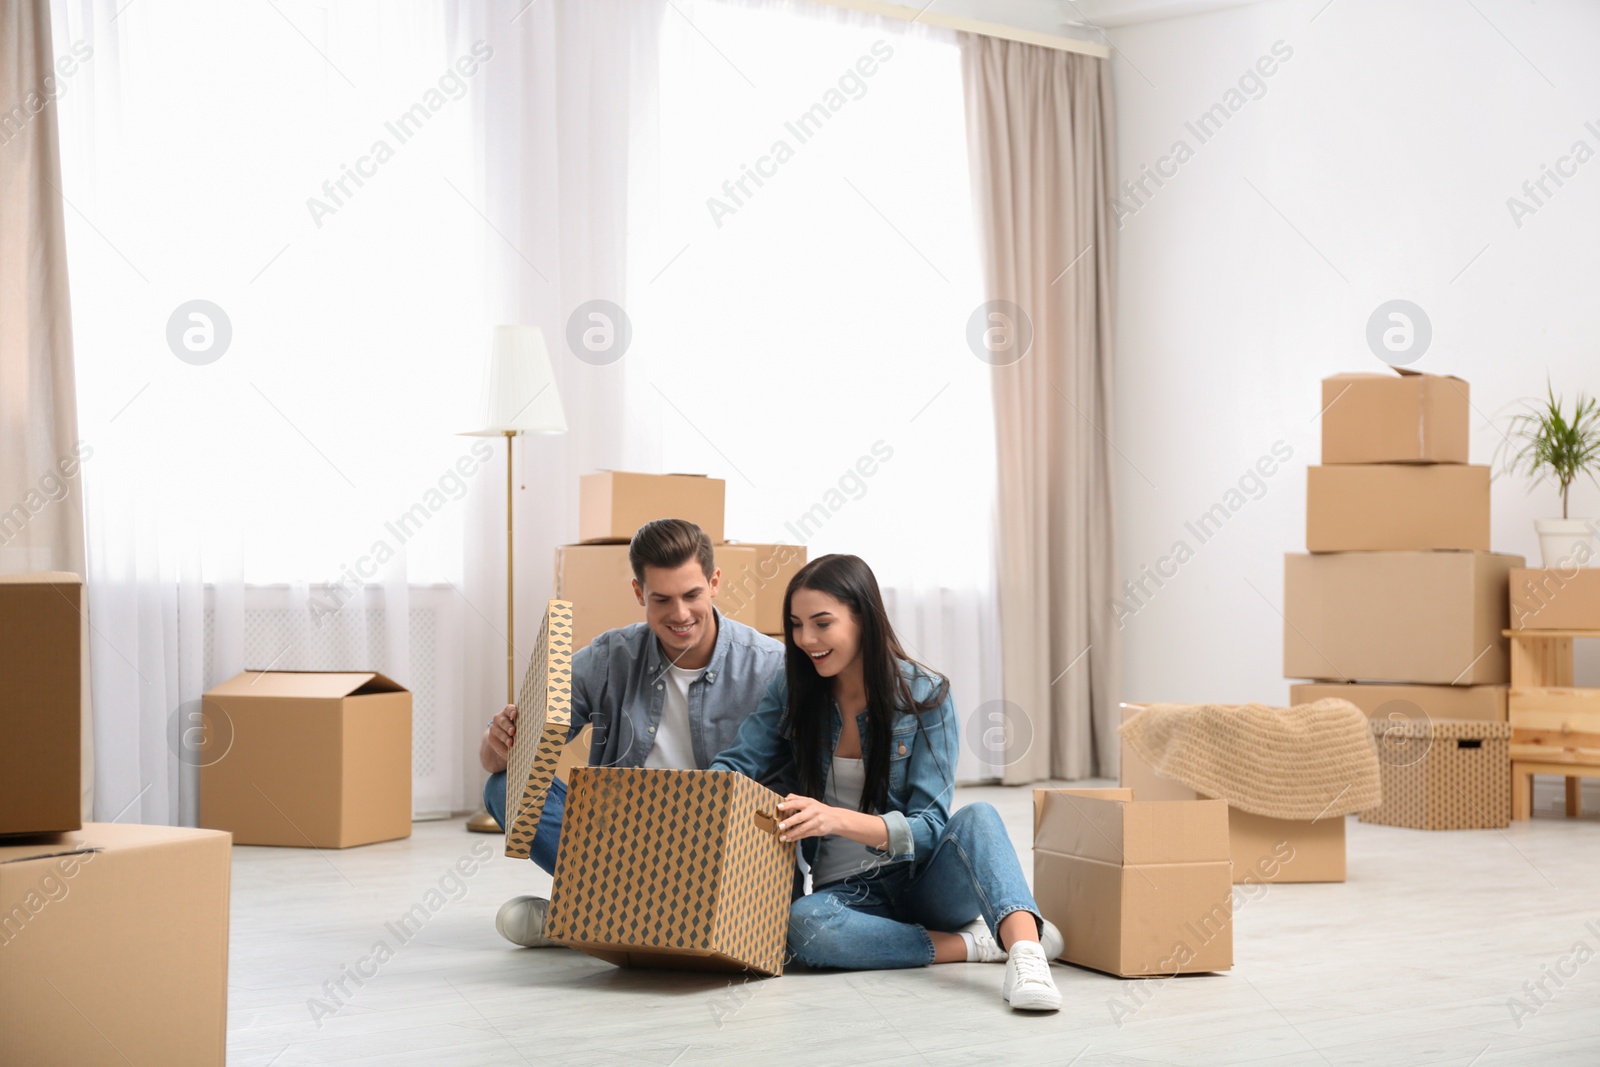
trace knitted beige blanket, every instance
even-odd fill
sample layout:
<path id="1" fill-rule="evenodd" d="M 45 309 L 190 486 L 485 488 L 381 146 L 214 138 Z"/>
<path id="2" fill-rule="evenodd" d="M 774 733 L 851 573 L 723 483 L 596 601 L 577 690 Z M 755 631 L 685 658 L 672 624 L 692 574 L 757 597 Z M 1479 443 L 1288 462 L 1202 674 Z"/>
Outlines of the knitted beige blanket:
<path id="1" fill-rule="evenodd" d="M 1378 806 L 1381 799 L 1377 753 L 1366 714 L 1346 700 L 1331 698 L 1286 709 L 1250 704 L 1244 706 L 1152 704 L 1125 721 L 1119 730 L 1129 746 L 1162 777 L 1177 781 L 1209 797 L 1223 799 L 1243 811 L 1274 818 L 1304 820 L 1345 815 Z"/>

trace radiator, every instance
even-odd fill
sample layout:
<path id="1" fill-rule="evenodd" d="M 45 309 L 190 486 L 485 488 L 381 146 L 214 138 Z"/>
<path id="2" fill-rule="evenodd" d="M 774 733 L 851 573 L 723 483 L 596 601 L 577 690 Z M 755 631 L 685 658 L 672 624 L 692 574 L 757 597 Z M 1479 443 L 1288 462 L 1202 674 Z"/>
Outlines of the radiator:
<path id="1" fill-rule="evenodd" d="M 267 586 L 244 589 L 244 665 L 247 669 L 382 671 L 410 689 L 413 699 L 412 816 L 419 820 L 448 818 L 458 793 L 461 758 L 458 719 L 463 700 L 458 620 L 449 588 L 413 587 L 409 590 L 409 667 L 404 670 L 386 671 L 383 665 L 390 662 L 382 608 L 359 609 L 352 605 L 323 618 L 320 625 L 310 625 L 303 587 Z M 213 635 L 216 610 L 208 589 L 204 634 L 207 689 L 225 679 L 216 677 Z"/>

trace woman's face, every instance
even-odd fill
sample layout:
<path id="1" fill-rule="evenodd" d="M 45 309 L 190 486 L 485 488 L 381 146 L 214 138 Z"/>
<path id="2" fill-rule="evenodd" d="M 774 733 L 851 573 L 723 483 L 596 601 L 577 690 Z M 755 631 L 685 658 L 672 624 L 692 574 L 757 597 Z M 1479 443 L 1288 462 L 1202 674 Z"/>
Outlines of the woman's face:
<path id="1" fill-rule="evenodd" d="M 796 647 L 807 656 L 819 675 L 825 678 L 837 677 L 857 660 L 860 647 L 860 624 L 849 606 L 830 595 L 816 590 L 802 588 L 793 593 L 790 604 L 793 638 Z"/>

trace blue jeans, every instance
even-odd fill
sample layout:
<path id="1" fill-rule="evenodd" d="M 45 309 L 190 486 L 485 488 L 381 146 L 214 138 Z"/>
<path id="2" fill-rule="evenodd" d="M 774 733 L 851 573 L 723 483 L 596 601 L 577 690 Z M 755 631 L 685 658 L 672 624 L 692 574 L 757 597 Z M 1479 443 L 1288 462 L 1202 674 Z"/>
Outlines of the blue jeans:
<path id="1" fill-rule="evenodd" d="M 531 846 L 531 860 L 548 873 L 554 873 L 565 806 L 566 788 L 559 779 L 554 779 L 548 793 L 537 832 Z M 502 771 L 491 775 L 485 785 L 483 798 L 486 809 L 496 820 L 505 830 L 505 809 L 506 773 Z"/>
<path id="2" fill-rule="evenodd" d="M 792 958 L 809 966 L 851 969 L 882 969 L 916 967 L 933 963 L 936 951 L 927 930 L 955 932 L 980 915 L 993 933 L 1008 914 L 1024 909 L 1038 918 L 1038 907 L 1027 885 L 1014 848 L 996 809 L 983 801 L 962 807 L 948 820 L 931 857 L 916 864 L 902 862 L 836 881 L 792 903 L 787 944 Z"/>

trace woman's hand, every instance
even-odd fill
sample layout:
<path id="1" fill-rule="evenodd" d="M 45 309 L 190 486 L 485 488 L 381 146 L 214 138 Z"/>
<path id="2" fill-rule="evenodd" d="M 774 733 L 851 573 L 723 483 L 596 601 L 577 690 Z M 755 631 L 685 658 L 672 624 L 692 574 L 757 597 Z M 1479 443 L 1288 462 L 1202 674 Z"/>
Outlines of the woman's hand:
<path id="1" fill-rule="evenodd" d="M 849 813 L 815 799 L 791 793 L 778 803 L 780 840 L 787 842 L 815 836 L 837 835 L 842 833 L 844 819 Z"/>

